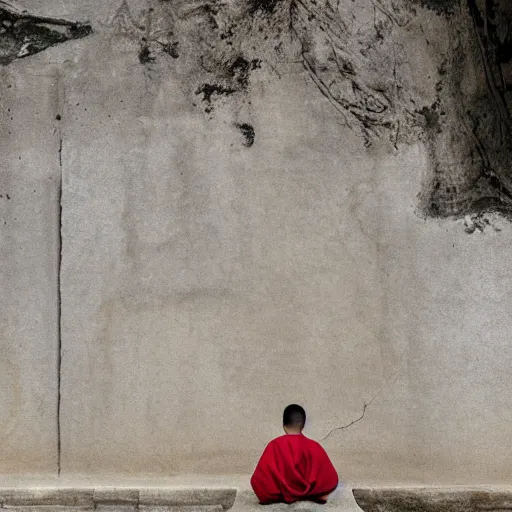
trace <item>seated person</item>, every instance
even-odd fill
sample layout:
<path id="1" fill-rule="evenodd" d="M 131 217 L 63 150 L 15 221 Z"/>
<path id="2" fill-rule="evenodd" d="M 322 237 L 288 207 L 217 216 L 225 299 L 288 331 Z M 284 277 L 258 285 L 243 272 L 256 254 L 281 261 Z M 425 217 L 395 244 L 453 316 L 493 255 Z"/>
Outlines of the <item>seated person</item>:
<path id="1" fill-rule="evenodd" d="M 325 504 L 329 495 L 335 490 L 338 484 L 338 475 L 323 447 L 317 442 L 306 437 L 302 433 L 306 419 L 306 413 L 300 405 L 292 404 L 285 408 L 283 415 L 283 426 L 285 434 L 271 441 L 265 449 L 251 479 L 251 485 L 261 504 L 266 504 L 282 502 L 289 503 L 305 500 Z"/>

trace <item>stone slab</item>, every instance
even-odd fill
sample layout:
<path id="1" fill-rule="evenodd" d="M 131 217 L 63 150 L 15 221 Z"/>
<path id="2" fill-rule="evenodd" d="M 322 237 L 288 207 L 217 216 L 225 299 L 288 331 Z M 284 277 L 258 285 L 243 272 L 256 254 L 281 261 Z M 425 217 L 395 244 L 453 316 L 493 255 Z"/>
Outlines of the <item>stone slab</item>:
<path id="1" fill-rule="evenodd" d="M 440 488 L 378 488 L 374 489 L 368 488 L 356 488 L 353 492 L 357 504 L 366 512 L 400 512 L 407 511 L 436 512 L 468 512 L 493 511 L 512 511 L 512 490 L 506 491 L 488 489 Z"/>
<path id="2" fill-rule="evenodd" d="M 264 506 L 264 510 L 279 512 L 290 512 L 294 511 L 301 512 L 319 512 L 329 510 L 337 510 L 347 512 L 356 512 L 361 510 L 355 500 L 350 487 L 345 485 L 340 485 L 330 496 L 327 504 L 323 505 L 306 501 L 293 503 L 289 505 L 285 504 L 273 504 Z M 254 512 L 263 510 L 262 506 L 258 502 L 257 498 L 251 488 L 244 487 L 239 488 L 233 509 L 233 512 Z"/>
<path id="3" fill-rule="evenodd" d="M 76 507 L 59 505 L 47 504 L 49 505 L 31 506 L 6 506 L 8 505 L 2 507 L 3 510 L 9 510 L 12 512 L 90 512 L 95 509 L 91 507 Z"/>
<path id="4" fill-rule="evenodd" d="M 61 489 L 57 488 L 49 489 L 0 489 L 0 503 L 5 507 L 36 506 L 49 505 L 54 506 L 77 507 L 94 507 L 93 496 L 93 489 L 73 488 L 69 488 Z"/>
<path id="5" fill-rule="evenodd" d="M 95 488 L 93 496 L 94 503 L 96 506 L 101 505 L 124 504 L 133 504 L 137 505 L 139 502 L 139 489 L 123 488 Z"/>
<path id="6" fill-rule="evenodd" d="M 131 504 L 121 503 L 113 504 L 115 503 L 105 504 L 102 503 L 95 506 L 94 510 L 100 512 L 135 512 L 139 510 L 137 505 Z"/>
<path id="7" fill-rule="evenodd" d="M 220 505 L 176 505 L 174 506 L 139 506 L 138 510 L 145 512 L 221 512 L 225 509 Z"/>
<path id="8" fill-rule="evenodd" d="M 226 509 L 230 509 L 233 505 L 237 492 L 236 488 L 228 489 L 140 489 L 139 496 L 139 506 L 214 506 L 219 505 Z"/>
<path id="9" fill-rule="evenodd" d="M 249 487 L 242 485 L 236 488 L 222 489 L 165 487 L 155 488 L 96 488 L 0 489 L 0 504 L 2 508 L 17 512 L 85 512 L 95 509 L 104 512 L 132 512 L 139 510 L 146 512 L 220 512 L 232 508 L 233 512 L 256 512 L 264 509 L 270 512 L 316 512 L 327 511 L 354 512 L 363 510 L 367 512 L 457 512 L 512 511 L 512 488 L 470 487 L 358 487 L 352 490 L 349 485 L 341 485 L 330 497 L 325 506 L 306 501 L 292 504 L 275 504 L 262 507 Z M 135 503 L 136 495 L 140 491 L 144 504 Z"/>

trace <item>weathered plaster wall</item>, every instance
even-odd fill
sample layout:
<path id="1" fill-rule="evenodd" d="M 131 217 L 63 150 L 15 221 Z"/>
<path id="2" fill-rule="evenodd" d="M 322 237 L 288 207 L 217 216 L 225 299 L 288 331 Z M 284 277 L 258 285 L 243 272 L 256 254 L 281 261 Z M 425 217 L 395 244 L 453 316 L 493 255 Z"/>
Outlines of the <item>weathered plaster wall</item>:
<path id="1" fill-rule="evenodd" d="M 512 477 L 507 451 L 512 416 L 510 320 L 512 269 L 508 259 L 512 236 L 506 166 L 508 146 L 493 136 L 508 123 L 495 115 L 496 103 L 489 94 L 469 11 L 441 2 L 342 2 L 317 5 L 307 2 L 263 2 L 213 3 L 79 0 L 70 2 L 19 2 L 30 14 L 71 20 L 59 28 L 72 40 L 71 27 L 88 27 L 77 40 L 62 42 L 26 58 L 14 57 L 1 69 L 2 140 L 6 149 L 1 165 L 0 200 L 2 249 L 1 341 L 2 433 L 10 442 L 0 444 L 0 470 L 4 473 L 118 474 L 250 473 L 266 440 L 278 434 L 281 409 L 290 401 L 302 403 L 310 413 L 308 434 L 323 441 L 344 479 L 371 482 L 501 483 Z M 492 122 L 474 125 L 482 111 L 489 111 Z M 454 50 L 466 41 L 464 58 Z"/>
<path id="2" fill-rule="evenodd" d="M 55 86 L 59 71 L 49 63 L 44 66 L 34 65 L 28 68 L 16 65 L 8 68 L 0 68 L 0 130 L 2 158 L 0 164 L 0 435 L 0 472 L 54 472 L 57 461 L 57 423 L 56 419 L 58 387 L 57 367 L 58 359 L 58 265 L 59 239 L 59 148 L 58 125 L 55 118 L 59 97 Z"/>

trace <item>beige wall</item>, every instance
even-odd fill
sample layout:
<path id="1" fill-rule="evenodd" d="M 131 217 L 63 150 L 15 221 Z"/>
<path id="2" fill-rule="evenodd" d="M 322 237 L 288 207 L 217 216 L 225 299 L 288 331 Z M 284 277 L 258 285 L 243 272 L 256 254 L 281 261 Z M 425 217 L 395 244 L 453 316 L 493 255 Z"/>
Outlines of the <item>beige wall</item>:
<path id="1" fill-rule="evenodd" d="M 57 466 L 57 400 L 58 394 L 57 375 L 58 353 L 58 286 L 59 208 L 58 204 L 60 175 L 58 161 L 59 138 L 56 132 L 55 111 L 58 100 L 54 86 L 56 72 L 49 63 L 42 70 L 37 65 L 23 68 L 15 64 L 8 68 L 0 68 L 0 131 L 1 143 L 0 180 L 0 441 L 0 473 L 20 472 L 53 473 Z"/>
<path id="2" fill-rule="evenodd" d="M 280 433 L 280 414 L 287 402 L 300 402 L 309 412 L 308 434 L 317 439 L 361 417 L 364 404 L 372 401 L 361 420 L 344 430 L 334 432 L 324 443 L 343 478 L 361 482 L 503 483 L 512 477 L 508 456 L 512 410 L 511 385 L 512 267 L 509 263 L 512 227 L 499 218 L 482 233 L 466 234 L 463 220 L 425 220 L 417 214 L 419 191 L 433 169 L 423 142 L 401 144 L 396 151 L 380 140 L 367 149 L 357 131 L 345 125 L 299 63 L 288 63 L 277 80 L 264 70 L 251 76 L 251 87 L 242 106 L 222 103 L 211 116 L 191 104 L 194 96 L 177 78 L 178 71 L 167 62 L 144 66 L 137 60 L 138 42 L 118 34 L 107 23 L 118 2 L 54 2 L 48 2 L 48 12 L 76 19 L 91 18 L 96 34 L 16 62 L 1 70 L 2 139 L 6 149 L 1 165 L 1 190 L 11 194 L 10 202 L 1 199 L 0 386 L 1 419 L 0 472 L 45 473 L 57 471 L 58 289 L 59 178 L 62 169 L 61 363 L 61 465 L 63 476 L 114 474 L 250 473 L 266 441 Z M 246 148 L 234 123 L 246 120 L 255 127 L 254 146 Z M 433 57 L 423 57 L 426 72 L 438 64 Z M 23 6 L 41 12 L 36 1 Z M 17 113 L 11 122 L 5 108 Z M 63 140 L 59 169 L 59 139 Z"/>

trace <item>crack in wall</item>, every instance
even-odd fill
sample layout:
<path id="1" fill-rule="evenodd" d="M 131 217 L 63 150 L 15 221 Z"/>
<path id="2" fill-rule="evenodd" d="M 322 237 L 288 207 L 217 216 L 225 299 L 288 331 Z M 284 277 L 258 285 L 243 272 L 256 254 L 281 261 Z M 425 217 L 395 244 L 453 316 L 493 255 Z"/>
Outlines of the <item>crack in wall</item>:
<path id="1" fill-rule="evenodd" d="M 57 355 L 57 444 L 57 472 L 59 477 L 61 474 L 61 381 L 62 359 L 61 313 L 61 276 L 62 254 L 62 209 L 63 177 L 62 154 L 63 140 L 60 126 L 59 128 L 59 147 L 58 152 L 60 176 L 59 187 L 59 198 L 58 221 L 59 230 L 58 235 L 58 256 L 57 279 L 57 336 L 58 340 Z"/>
<path id="2" fill-rule="evenodd" d="M 57 264 L 56 287 L 57 302 L 56 306 L 57 310 L 57 346 L 56 355 L 57 359 L 56 378 L 57 381 L 56 414 L 57 476 L 61 475 L 61 400 L 62 354 L 62 289 L 61 282 L 63 245 L 62 228 L 63 202 L 63 128 L 61 123 L 65 106 L 65 97 L 62 79 L 62 70 L 57 68 L 55 76 L 55 89 L 56 97 L 55 106 L 56 110 L 55 121 L 56 123 L 55 132 L 58 142 L 58 153 L 57 157 L 58 161 L 58 190 L 57 227 L 58 231 L 57 238 Z"/>
<path id="3" fill-rule="evenodd" d="M 345 425 L 332 429 L 329 433 L 319 440 L 319 441 L 323 441 L 327 439 L 332 434 L 337 431 L 341 431 L 347 429 L 353 425 L 357 423 L 363 419 L 366 413 L 366 410 L 370 404 L 374 401 L 377 396 L 376 394 L 368 403 L 364 403 L 363 405 L 363 409 L 361 415 L 356 419 Z"/>
<path id="4" fill-rule="evenodd" d="M 361 421 L 365 416 L 367 409 L 383 392 L 386 388 L 393 384 L 397 381 L 404 363 L 404 357 L 408 349 L 405 349 L 401 354 L 399 358 L 399 364 L 391 375 L 386 381 L 382 387 L 376 392 L 369 402 L 364 402 L 362 411 L 360 416 L 347 424 L 334 428 L 328 432 L 325 436 L 319 439 L 319 442 L 325 441 L 327 439 L 334 433 L 340 431 L 346 430 L 355 424 Z"/>

